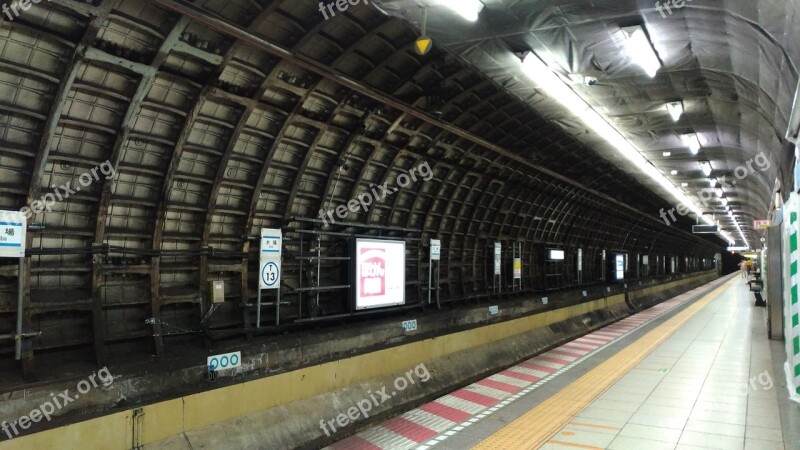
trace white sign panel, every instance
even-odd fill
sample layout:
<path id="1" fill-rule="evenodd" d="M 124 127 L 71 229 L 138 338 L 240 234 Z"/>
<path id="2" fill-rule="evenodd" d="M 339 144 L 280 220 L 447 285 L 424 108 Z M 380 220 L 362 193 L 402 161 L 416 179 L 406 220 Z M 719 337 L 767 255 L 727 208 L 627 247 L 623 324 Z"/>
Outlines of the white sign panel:
<path id="1" fill-rule="evenodd" d="M 624 255 L 615 255 L 616 280 L 620 281 L 625 279 L 624 278 L 625 260 Z"/>
<path id="2" fill-rule="evenodd" d="M 501 275 L 501 257 L 502 247 L 501 243 L 497 242 L 494 245 L 494 275 Z"/>
<path id="3" fill-rule="evenodd" d="M 269 229 L 265 228 L 261 230 L 260 253 L 260 266 L 259 277 L 261 289 L 276 289 L 280 288 L 281 268 L 282 240 L 282 231 L 279 229 Z"/>
<path id="4" fill-rule="evenodd" d="M 209 371 L 216 371 L 236 368 L 241 366 L 241 351 L 213 356 L 207 358 L 207 366 Z"/>
<path id="5" fill-rule="evenodd" d="M 516 279 L 521 279 L 522 277 L 522 259 L 520 258 L 514 258 L 513 269 L 513 278 Z"/>
<path id="6" fill-rule="evenodd" d="M 17 211 L 0 211 L 0 258 L 19 258 L 25 256 L 25 249 L 27 221 L 25 213 Z"/>
<path id="7" fill-rule="evenodd" d="M 552 249 L 554 250 L 549 250 L 549 259 L 552 260 L 564 260 L 565 258 L 565 254 L 564 250 L 558 250 Z"/>
<path id="8" fill-rule="evenodd" d="M 405 304 L 405 241 L 357 239 L 355 253 L 356 262 L 355 287 L 355 309 L 367 309 Z"/>
<path id="9" fill-rule="evenodd" d="M 754 220 L 754 228 L 757 230 L 762 230 L 770 228 L 771 222 L 770 220 Z"/>
<path id="10" fill-rule="evenodd" d="M 441 257 L 441 241 L 437 240 L 431 239 L 430 244 L 430 261 L 439 261 Z"/>
<path id="11" fill-rule="evenodd" d="M 415 319 L 411 320 L 404 321 L 400 324 L 405 332 L 415 331 L 418 327 L 417 321 L 418 320 Z"/>

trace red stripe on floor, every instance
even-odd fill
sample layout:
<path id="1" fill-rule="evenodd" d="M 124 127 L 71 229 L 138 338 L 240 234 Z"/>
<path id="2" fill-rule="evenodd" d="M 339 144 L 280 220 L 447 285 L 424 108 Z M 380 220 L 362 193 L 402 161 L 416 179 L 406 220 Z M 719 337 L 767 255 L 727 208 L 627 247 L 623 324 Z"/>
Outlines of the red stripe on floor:
<path id="1" fill-rule="evenodd" d="M 331 445 L 330 447 L 334 449 L 351 450 L 382 450 L 381 447 L 376 446 L 368 441 L 360 437 L 356 436 L 353 436 L 344 440 Z"/>
<path id="2" fill-rule="evenodd" d="M 489 379 L 484 379 L 477 382 L 476 384 L 487 387 L 503 391 L 510 393 L 515 393 L 522 388 L 509 384 Z"/>
<path id="3" fill-rule="evenodd" d="M 571 364 L 571 361 L 556 358 L 542 355 L 539 356 L 534 359 L 560 364 L 563 365 L 567 365 Z"/>
<path id="4" fill-rule="evenodd" d="M 546 373 L 553 373 L 558 369 L 542 365 L 527 362 L 519 363 L 519 366 L 529 369 L 538 371 Z"/>
<path id="5" fill-rule="evenodd" d="M 512 378 L 519 379 L 525 381 L 534 382 L 538 382 L 542 378 L 536 376 L 514 371 L 510 369 L 499 373 L 502 375 Z"/>
<path id="6" fill-rule="evenodd" d="M 579 351 L 578 349 L 570 349 L 574 352 L 570 352 L 563 350 L 552 350 L 547 352 L 547 356 L 551 356 L 568 359 L 568 361 L 572 361 L 589 352 L 585 349 L 581 350 L 581 354 L 573 353 Z"/>
<path id="7" fill-rule="evenodd" d="M 435 431 L 401 417 L 397 417 L 381 425 L 384 427 L 395 433 L 403 436 L 418 443 L 423 442 L 437 435 Z"/>
<path id="8" fill-rule="evenodd" d="M 423 405 L 419 409 L 456 423 L 459 423 L 464 421 L 471 417 L 472 415 L 468 413 L 434 401 L 430 403 Z"/>
<path id="9" fill-rule="evenodd" d="M 464 389 L 460 389 L 452 393 L 451 395 L 471 402 L 488 407 L 493 406 L 500 401 L 494 398 Z"/>
<path id="10" fill-rule="evenodd" d="M 573 350 L 588 351 L 593 350 L 598 347 L 596 346 L 598 345 L 592 345 L 588 343 L 580 343 L 572 342 L 574 343 L 569 343 L 562 346 L 560 348 L 575 349 Z"/>
<path id="11" fill-rule="evenodd" d="M 595 345 L 601 345 L 607 343 L 612 340 L 610 338 L 598 336 L 594 336 L 588 337 L 588 336 L 584 338 L 580 338 L 577 342 L 586 343 L 586 344 Z"/>

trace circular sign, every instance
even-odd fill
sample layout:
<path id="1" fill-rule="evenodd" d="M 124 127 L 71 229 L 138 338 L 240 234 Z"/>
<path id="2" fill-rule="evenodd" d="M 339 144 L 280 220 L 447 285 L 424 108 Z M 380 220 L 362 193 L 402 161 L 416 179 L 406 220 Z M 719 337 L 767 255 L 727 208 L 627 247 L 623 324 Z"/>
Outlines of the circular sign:
<path id="1" fill-rule="evenodd" d="M 261 273 L 263 284 L 269 287 L 274 286 L 277 284 L 280 277 L 280 270 L 277 264 L 273 262 L 269 262 L 263 266 L 262 273 Z"/>

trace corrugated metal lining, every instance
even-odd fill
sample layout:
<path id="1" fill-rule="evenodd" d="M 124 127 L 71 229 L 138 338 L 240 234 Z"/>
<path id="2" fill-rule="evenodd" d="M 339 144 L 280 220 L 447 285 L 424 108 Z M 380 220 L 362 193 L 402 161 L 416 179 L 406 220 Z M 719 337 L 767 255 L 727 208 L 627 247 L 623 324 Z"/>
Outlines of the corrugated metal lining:
<path id="1" fill-rule="evenodd" d="M 698 270 L 698 258 L 712 258 L 718 247 L 660 222 L 648 214 L 657 197 L 610 163 L 594 157 L 590 149 L 457 59 L 439 50 L 422 59 L 411 48 L 417 33 L 407 23 L 387 17 L 371 7 L 357 6 L 325 22 L 313 1 L 208 1 L 197 6 L 210 17 L 220 17 L 252 34 L 332 68 L 370 87 L 424 110 L 532 161 L 526 166 L 408 114 L 355 93 L 340 84 L 185 17 L 143 1 L 76 2 L 55 0 L 35 6 L 0 29 L 0 209 L 18 209 L 67 183 L 77 187 L 80 176 L 107 162 L 117 177 L 102 177 L 32 218 L 45 229 L 29 235 L 32 255 L 27 262 L 26 328 L 43 332 L 26 352 L 26 364 L 93 352 L 97 359 L 163 354 L 165 343 L 179 345 L 189 338 L 156 336 L 178 330 L 195 330 L 208 307 L 207 280 L 227 280 L 227 301 L 208 324 L 213 329 L 252 327 L 252 308 L 241 307 L 255 299 L 256 248 L 250 243 L 260 227 L 283 227 L 287 233 L 284 275 L 289 322 L 298 309 L 292 290 L 317 276 L 300 272 L 298 257 L 309 252 L 309 241 L 301 250 L 298 217 L 315 218 L 320 209 L 338 206 L 375 185 L 396 185 L 398 175 L 427 162 L 433 171 L 431 181 L 415 183 L 365 212 L 349 214 L 346 221 L 393 228 L 343 227 L 340 231 L 409 237 L 409 299 L 418 301 L 427 271 L 420 241 L 440 236 L 446 249 L 442 269 L 443 300 L 481 295 L 491 291 L 490 244 L 496 240 L 525 242 L 525 286 L 542 289 L 577 285 L 571 271 L 545 284 L 537 253 L 547 242 L 569 249 L 584 248 L 586 283 L 599 280 L 602 249 L 696 258 L 684 270 Z M 1 266 L 0 334 L 12 331 L 14 266 Z M 339 312 L 346 302 L 339 293 L 322 293 L 322 312 Z M 321 242 L 329 256 L 343 255 L 342 239 L 326 236 Z M 321 277 L 332 282 L 342 279 L 341 261 L 324 265 Z M 564 182 L 536 168 L 537 164 L 576 179 L 595 192 Z M 144 323 L 149 317 L 171 325 L 164 328 Z"/>

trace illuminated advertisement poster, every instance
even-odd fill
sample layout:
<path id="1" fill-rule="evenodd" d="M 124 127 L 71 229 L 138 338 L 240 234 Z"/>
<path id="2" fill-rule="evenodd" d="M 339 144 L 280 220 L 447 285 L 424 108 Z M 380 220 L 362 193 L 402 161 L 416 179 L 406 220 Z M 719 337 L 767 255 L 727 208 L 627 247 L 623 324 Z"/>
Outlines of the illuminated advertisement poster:
<path id="1" fill-rule="evenodd" d="M 624 255 L 616 255 L 615 263 L 616 269 L 616 280 L 620 281 L 624 280 L 624 272 L 625 266 L 624 259 Z"/>
<path id="2" fill-rule="evenodd" d="M 356 309 L 367 309 L 405 304 L 404 290 L 405 286 L 405 242 L 380 240 L 356 239 L 356 284 L 355 289 Z"/>

